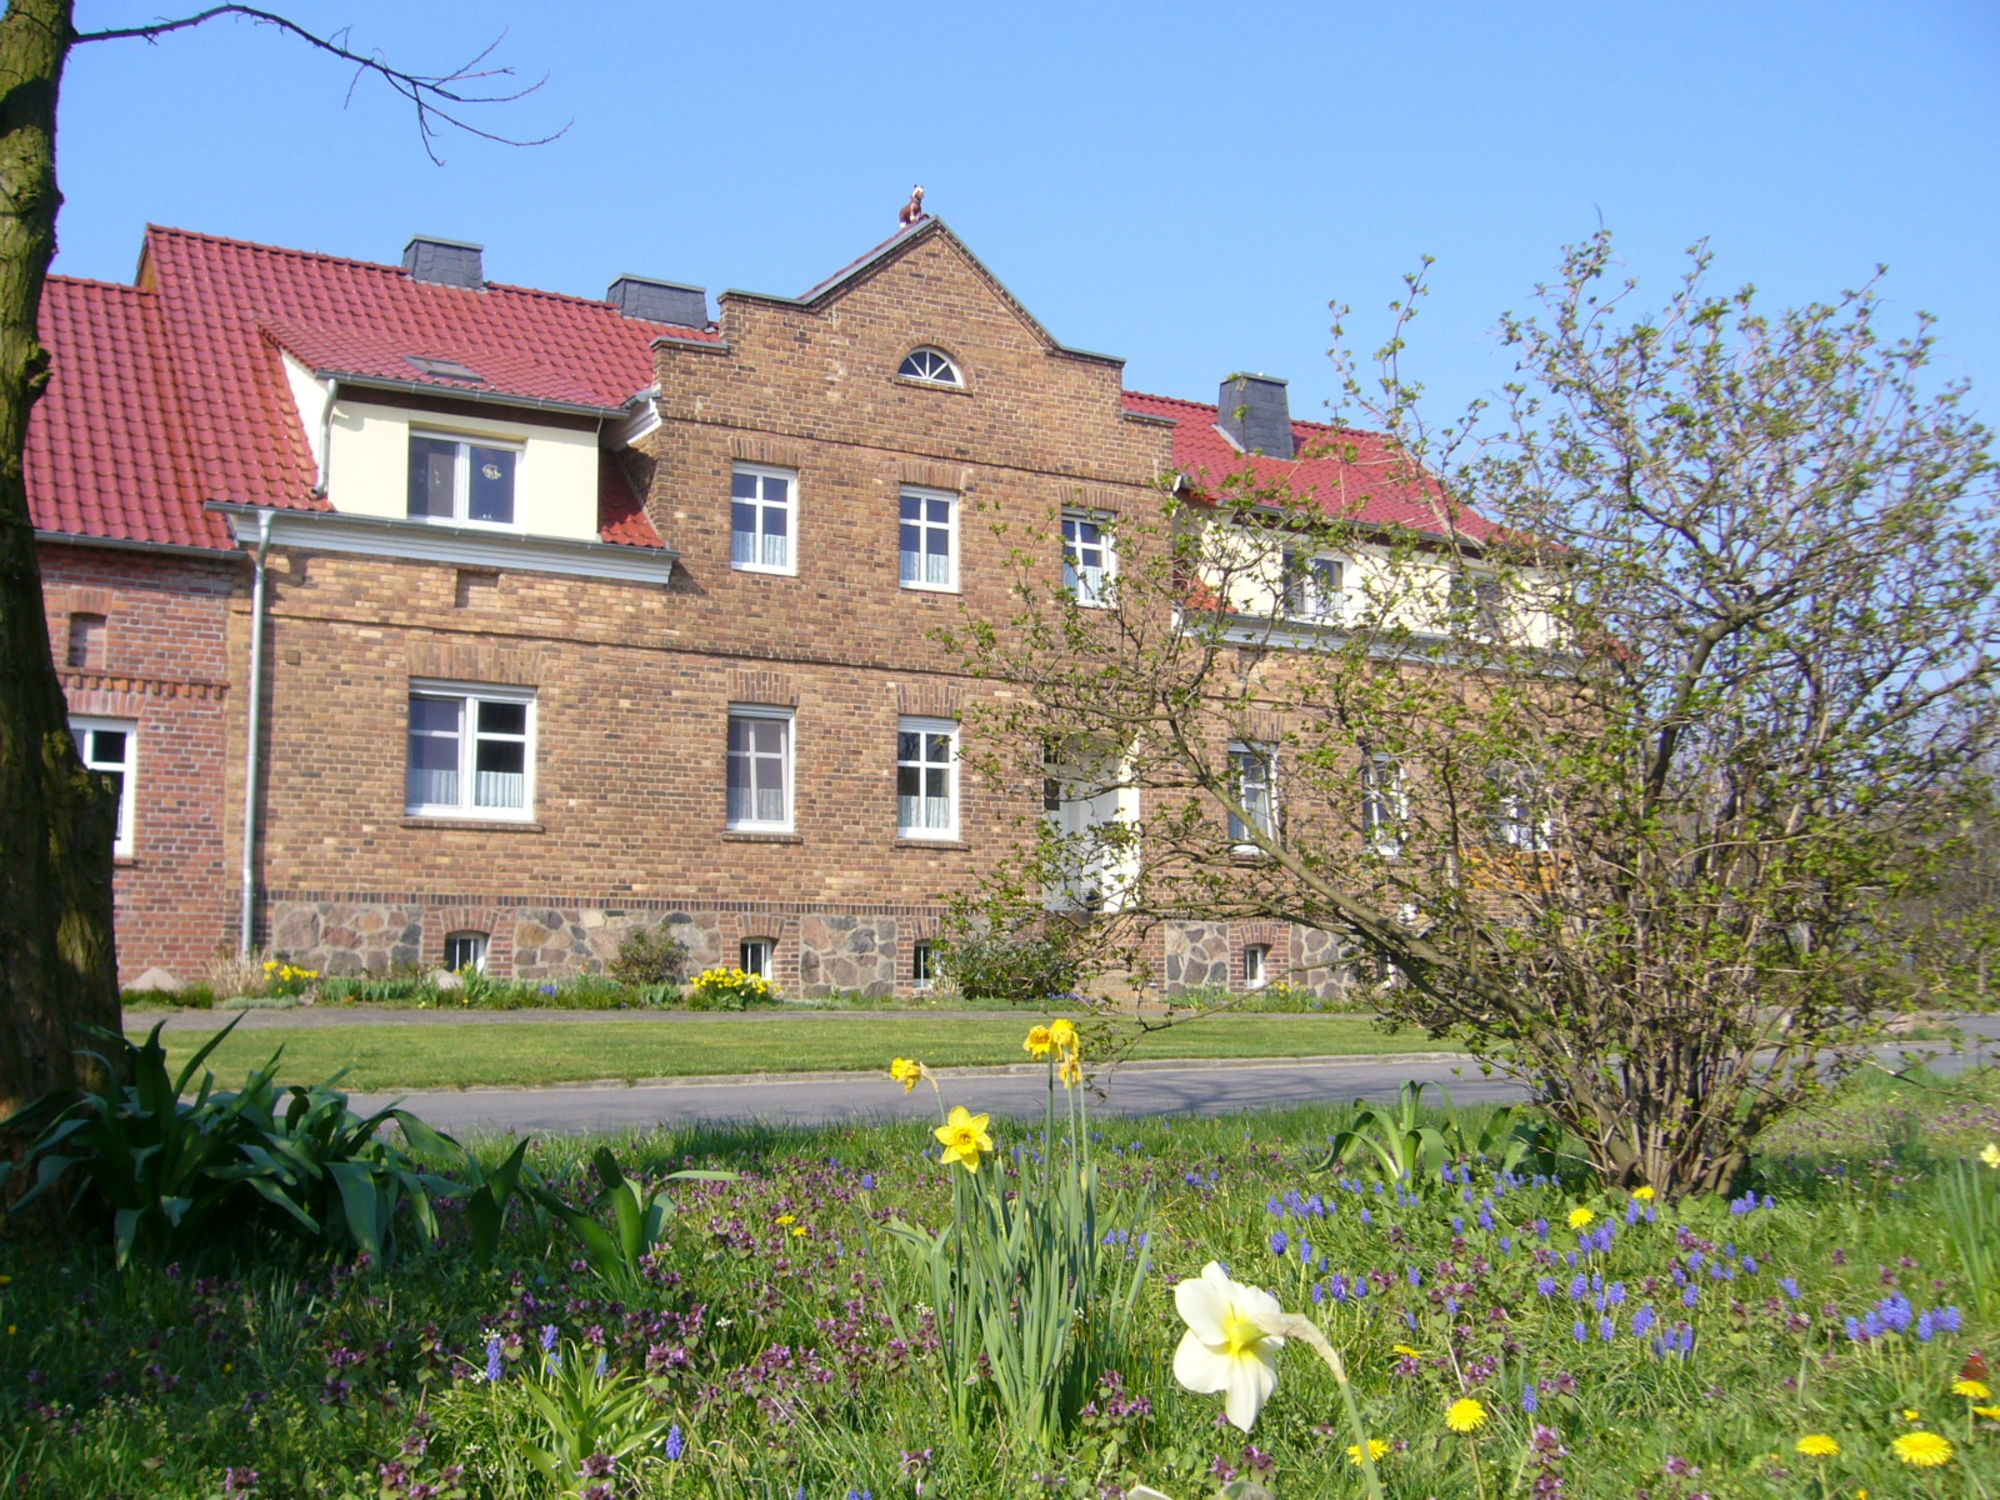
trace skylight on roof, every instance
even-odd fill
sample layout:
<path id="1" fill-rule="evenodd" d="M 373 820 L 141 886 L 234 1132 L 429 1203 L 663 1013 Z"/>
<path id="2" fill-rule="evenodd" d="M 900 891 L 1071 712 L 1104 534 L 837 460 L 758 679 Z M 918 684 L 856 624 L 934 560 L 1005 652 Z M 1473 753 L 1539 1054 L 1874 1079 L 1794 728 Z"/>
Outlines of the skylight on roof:
<path id="1" fill-rule="evenodd" d="M 474 383 L 484 383 L 485 377 L 460 362 L 451 359 L 427 356 L 406 355 L 406 361 L 425 375 L 437 378 Z"/>

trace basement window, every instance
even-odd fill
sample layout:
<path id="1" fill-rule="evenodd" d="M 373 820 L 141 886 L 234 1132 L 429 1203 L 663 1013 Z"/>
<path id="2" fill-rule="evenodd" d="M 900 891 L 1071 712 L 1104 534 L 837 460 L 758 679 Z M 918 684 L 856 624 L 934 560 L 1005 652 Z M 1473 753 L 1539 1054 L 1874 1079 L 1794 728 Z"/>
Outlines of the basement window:
<path id="1" fill-rule="evenodd" d="M 485 973 L 487 959 L 489 936 L 483 933 L 468 931 L 448 934 L 444 945 L 444 969 L 454 973 Z"/>

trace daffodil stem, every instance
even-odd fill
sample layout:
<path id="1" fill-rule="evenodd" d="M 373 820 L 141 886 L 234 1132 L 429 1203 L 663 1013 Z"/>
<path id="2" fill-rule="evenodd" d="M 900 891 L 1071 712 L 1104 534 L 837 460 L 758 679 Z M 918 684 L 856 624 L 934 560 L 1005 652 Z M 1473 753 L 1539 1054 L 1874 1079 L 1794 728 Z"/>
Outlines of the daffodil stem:
<path id="1" fill-rule="evenodd" d="M 1370 1439 L 1362 1420 L 1342 1358 L 1315 1323 L 1300 1315 L 1282 1313 L 1265 1321 L 1268 1331 L 1297 1339 L 1311 1347 L 1332 1370 L 1352 1432 L 1356 1439 L 1356 1451 L 1371 1500 L 1383 1500 L 1383 1492 L 1370 1445 Z"/>

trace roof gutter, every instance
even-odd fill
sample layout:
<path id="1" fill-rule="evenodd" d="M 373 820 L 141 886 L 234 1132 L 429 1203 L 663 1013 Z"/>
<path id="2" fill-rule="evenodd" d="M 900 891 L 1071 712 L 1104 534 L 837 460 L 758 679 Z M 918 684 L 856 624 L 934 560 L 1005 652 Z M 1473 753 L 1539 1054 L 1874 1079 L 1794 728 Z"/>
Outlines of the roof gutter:
<path id="1" fill-rule="evenodd" d="M 456 399 L 474 403 L 609 420 L 626 415 L 623 407 L 609 407 L 488 391 L 470 387 L 462 388 L 321 369 L 314 371 L 316 378 L 344 385 L 353 390 L 372 390 L 437 399 Z"/>

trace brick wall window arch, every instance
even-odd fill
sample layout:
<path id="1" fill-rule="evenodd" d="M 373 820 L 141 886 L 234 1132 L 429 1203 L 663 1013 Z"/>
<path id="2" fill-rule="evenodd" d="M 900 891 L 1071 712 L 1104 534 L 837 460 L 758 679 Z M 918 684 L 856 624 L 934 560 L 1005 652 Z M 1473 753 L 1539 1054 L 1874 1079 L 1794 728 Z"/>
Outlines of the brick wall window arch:
<path id="1" fill-rule="evenodd" d="M 900 377 L 940 386 L 962 387 L 965 381 L 955 361 L 941 350 L 931 346 L 920 346 L 906 355 L 897 372 Z"/>

